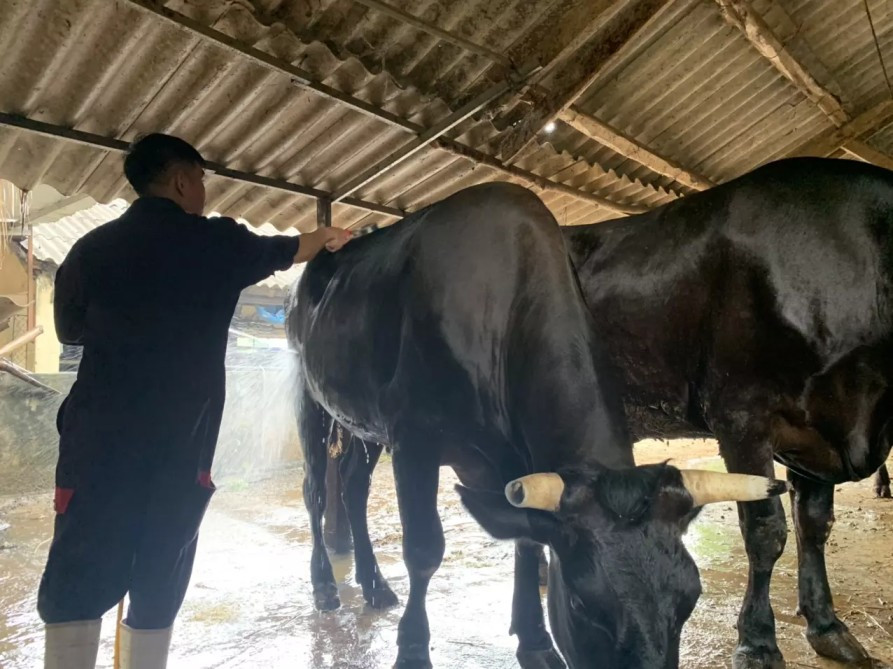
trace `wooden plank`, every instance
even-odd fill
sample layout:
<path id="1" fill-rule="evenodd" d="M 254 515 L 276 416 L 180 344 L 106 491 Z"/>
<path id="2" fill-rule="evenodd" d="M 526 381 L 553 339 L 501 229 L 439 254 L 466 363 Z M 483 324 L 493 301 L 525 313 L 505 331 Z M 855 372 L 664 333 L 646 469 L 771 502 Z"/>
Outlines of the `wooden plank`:
<path id="1" fill-rule="evenodd" d="M 841 127 L 832 129 L 805 142 L 788 155 L 794 156 L 829 156 L 850 140 L 859 139 L 893 121 L 893 100 L 885 100 L 859 115 Z"/>
<path id="2" fill-rule="evenodd" d="M 835 125 L 842 126 L 850 120 L 848 113 L 834 94 L 814 78 L 812 74 L 798 61 L 757 12 L 752 8 L 747 0 L 716 0 L 726 21 L 738 28 L 755 49 L 772 64 L 775 69 L 821 109 Z"/>
<path id="3" fill-rule="evenodd" d="M 893 158 L 863 142 L 859 140 L 849 140 L 842 147 L 844 151 L 857 158 L 865 162 L 885 168 L 889 170 L 893 170 Z"/>
<path id="4" fill-rule="evenodd" d="M 855 118 L 850 116 L 834 93 L 814 78 L 807 68 L 803 66 L 746 0 L 716 0 L 726 21 L 738 28 L 753 46 L 787 79 L 819 107 L 837 128 L 807 141 L 790 154 L 796 156 L 828 156 L 842 149 L 851 155 L 866 162 L 893 169 L 893 159 L 858 139 L 893 120 L 893 101 L 884 101 Z M 784 11 L 779 7 L 775 7 L 776 11 Z"/>
<path id="5" fill-rule="evenodd" d="M 637 162 L 655 172 L 667 176 L 684 185 L 697 190 L 705 190 L 715 185 L 710 180 L 685 168 L 677 163 L 663 157 L 652 151 L 646 146 L 627 136 L 615 128 L 572 106 L 560 114 L 559 119 L 573 128 L 627 158 Z"/>
<path id="6" fill-rule="evenodd" d="M 618 203 L 593 193 L 587 192 L 547 178 L 514 166 L 504 164 L 494 157 L 453 141 L 441 139 L 437 142 L 448 142 L 451 150 L 454 154 L 462 156 L 467 153 L 469 159 L 478 164 L 493 168 L 510 177 L 517 178 L 543 190 L 549 190 L 562 193 L 586 201 L 591 202 L 610 211 L 623 214 L 636 214 L 648 211 L 648 207 L 631 204 Z"/>
<path id="7" fill-rule="evenodd" d="M 14 352 L 22 346 L 28 344 L 36 339 L 44 331 L 42 326 L 36 326 L 17 338 L 0 347 L 0 357 L 6 356 Z"/>
<path id="8" fill-rule="evenodd" d="M 513 129 L 507 132 L 500 145 L 500 156 L 507 161 L 515 157 L 534 140 L 536 136 L 547 124 L 556 120 L 559 114 L 570 106 L 597 79 L 601 72 L 612 64 L 619 56 L 623 48 L 654 20 L 660 10 L 667 5 L 668 0 L 638 0 L 624 6 L 607 19 L 603 28 L 579 49 L 572 60 L 563 63 L 543 85 L 549 90 L 549 95 L 541 100 Z"/>

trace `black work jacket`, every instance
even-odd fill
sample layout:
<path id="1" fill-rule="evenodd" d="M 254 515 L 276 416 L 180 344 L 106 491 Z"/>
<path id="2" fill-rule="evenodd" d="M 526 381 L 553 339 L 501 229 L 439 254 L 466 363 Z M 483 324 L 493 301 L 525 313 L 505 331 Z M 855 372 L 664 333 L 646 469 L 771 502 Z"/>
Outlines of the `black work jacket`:
<path id="1" fill-rule="evenodd" d="M 224 364 L 229 325 L 241 290 L 292 264 L 299 245 L 298 237 L 256 235 L 230 218 L 206 218 L 185 213 L 174 201 L 146 196 L 135 201 L 122 217 L 90 232 L 75 244 L 56 275 L 54 304 L 56 331 L 61 342 L 84 346 L 76 383 L 59 413 L 60 457 L 57 469 L 57 486 L 72 488 L 83 475 L 135 458 L 160 458 L 209 472 L 226 397 Z"/>

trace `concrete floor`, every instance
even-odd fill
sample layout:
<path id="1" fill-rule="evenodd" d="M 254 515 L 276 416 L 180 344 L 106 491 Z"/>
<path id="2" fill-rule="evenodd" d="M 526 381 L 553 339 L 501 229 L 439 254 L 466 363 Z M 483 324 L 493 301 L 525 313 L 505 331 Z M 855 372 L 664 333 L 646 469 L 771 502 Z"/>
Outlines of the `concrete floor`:
<path id="1" fill-rule="evenodd" d="M 336 561 L 343 605 L 338 612 L 323 614 L 314 611 L 310 592 L 308 523 L 300 497 L 300 471 L 291 470 L 252 484 L 232 480 L 222 483 L 203 525 L 193 580 L 176 628 L 169 667 L 173 669 L 299 668 L 303 669 L 391 667 L 400 609 L 379 613 L 367 609 L 352 576 L 350 559 Z M 433 580 L 428 601 L 433 640 L 432 660 L 438 668 L 499 669 L 515 667 L 513 638 L 508 635 L 512 582 L 512 546 L 489 539 L 461 508 L 452 487 L 456 479 L 444 469 L 440 502 L 448 546 L 444 564 Z M 829 571 L 838 611 L 856 635 L 877 658 L 893 663 L 893 501 L 874 499 L 869 481 L 839 487 L 836 524 L 828 548 Z M 40 667 L 43 629 L 34 609 L 36 590 L 52 527 L 51 495 L 47 494 L 0 497 L 0 668 L 17 669 Z M 704 593 L 684 632 L 681 666 L 692 669 L 728 667 L 735 640 L 735 621 L 746 581 L 746 561 L 732 504 L 711 506 L 692 526 L 685 540 L 701 570 Z M 400 556 L 400 530 L 389 462 L 383 460 L 376 473 L 370 505 L 370 526 L 383 572 L 404 602 L 409 587 Z M 839 666 L 817 658 L 803 638 L 804 622 L 796 616 L 796 549 L 792 535 L 773 582 L 773 605 L 777 615 L 780 644 L 790 668 Z M 720 467 L 714 441 L 664 443 L 646 442 L 636 449 L 638 462 L 672 459 L 678 466 Z M 115 611 L 106 615 L 99 667 L 111 667 Z"/>

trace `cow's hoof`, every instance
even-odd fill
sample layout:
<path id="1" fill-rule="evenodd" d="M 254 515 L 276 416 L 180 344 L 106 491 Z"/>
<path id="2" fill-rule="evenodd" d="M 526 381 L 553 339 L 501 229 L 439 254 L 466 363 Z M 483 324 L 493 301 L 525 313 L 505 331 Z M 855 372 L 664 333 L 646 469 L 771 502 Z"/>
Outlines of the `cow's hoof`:
<path id="1" fill-rule="evenodd" d="M 394 607 L 398 605 L 399 601 L 396 595 L 387 584 L 382 584 L 377 587 L 363 590 L 364 599 L 371 608 L 378 610 L 382 610 Z"/>
<path id="2" fill-rule="evenodd" d="M 852 664 L 869 669 L 872 665 L 872 660 L 863 647 L 849 631 L 843 623 L 839 622 L 829 630 L 819 633 L 808 629 L 806 636 L 810 644 L 819 655 L 844 663 Z"/>
<path id="3" fill-rule="evenodd" d="M 889 484 L 885 484 L 876 486 L 875 490 L 877 498 L 883 498 L 888 499 L 893 498 L 893 495 L 891 495 L 891 488 Z"/>
<path id="4" fill-rule="evenodd" d="M 428 647 L 423 645 L 414 645 L 401 646 L 398 652 L 398 657 L 393 667 L 395 669 L 432 669 Z"/>
<path id="5" fill-rule="evenodd" d="M 341 604 L 338 594 L 337 585 L 330 583 L 318 587 L 314 589 L 314 600 L 316 609 L 320 611 L 331 611 L 340 608 Z"/>
<path id="6" fill-rule="evenodd" d="M 756 647 L 740 645 L 733 654 L 732 661 L 732 665 L 733 669 L 785 669 L 786 664 L 782 655 L 777 647 L 773 648 Z"/>
<path id="7" fill-rule="evenodd" d="M 546 650 L 518 650 L 516 656 L 521 669 L 566 669 L 566 665 L 554 648 L 550 648 Z"/>

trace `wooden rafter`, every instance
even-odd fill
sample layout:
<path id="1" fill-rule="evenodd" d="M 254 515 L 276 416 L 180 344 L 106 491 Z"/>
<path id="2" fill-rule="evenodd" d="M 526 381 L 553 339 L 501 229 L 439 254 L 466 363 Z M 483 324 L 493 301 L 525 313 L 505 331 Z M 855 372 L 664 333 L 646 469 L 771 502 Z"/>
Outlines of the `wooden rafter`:
<path id="1" fill-rule="evenodd" d="M 739 28 L 751 45 L 763 56 L 787 79 L 818 106 L 835 125 L 841 126 L 849 121 L 849 115 L 835 95 L 815 78 L 795 57 L 755 10 L 750 5 L 748 0 L 716 0 L 726 21 Z"/>
<path id="2" fill-rule="evenodd" d="M 709 179 L 693 172 L 678 164 L 657 154 L 644 145 L 609 125 L 574 107 L 572 107 L 560 113 L 558 118 L 578 131 L 621 155 L 642 165 L 657 173 L 670 177 L 677 182 L 697 190 L 704 190 L 715 185 Z"/>
<path id="3" fill-rule="evenodd" d="M 891 170 L 893 170 L 893 158 L 859 140 L 849 140 L 841 146 L 845 152 L 860 160 Z"/>
<path id="4" fill-rule="evenodd" d="M 893 158 L 871 147 L 859 139 L 893 120 L 893 101 L 886 100 L 856 117 L 852 118 L 832 91 L 817 81 L 808 70 L 792 54 L 782 41 L 752 8 L 747 0 L 716 0 L 728 22 L 738 27 L 755 48 L 784 76 L 821 109 L 836 128 L 804 143 L 790 154 L 797 156 L 828 156 L 840 149 L 857 158 L 893 170 Z"/>
<path id="5" fill-rule="evenodd" d="M 542 83 L 549 91 L 549 95 L 540 100 L 504 137 L 500 145 L 500 153 L 504 160 L 511 160 L 533 141 L 538 133 L 549 123 L 557 119 L 560 113 L 570 107 L 573 103 L 618 56 L 623 48 L 652 21 L 660 10 L 667 5 L 668 0 L 634 0 L 606 13 L 603 20 L 594 31 L 592 25 L 586 27 L 593 34 L 568 59 L 567 49 L 560 49 L 555 55 L 552 66 L 544 65 L 551 73 Z M 558 68 L 554 66 L 559 56 L 565 59 Z"/>
<path id="6" fill-rule="evenodd" d="M 893 100 L 885 100 L 859 115 L 841 127 L 832 129 L 805 142 L 789 154 L 795 156 L 828 156 L 840 148 L 849 141 L 862 138 L 878 128 L 882 127 L 893 120 Z"/>

